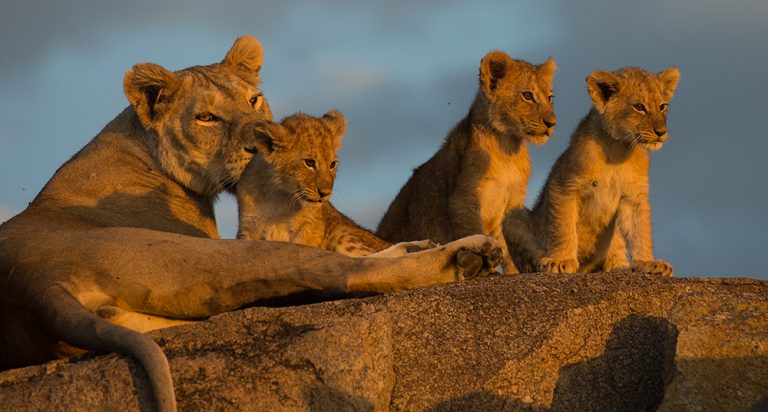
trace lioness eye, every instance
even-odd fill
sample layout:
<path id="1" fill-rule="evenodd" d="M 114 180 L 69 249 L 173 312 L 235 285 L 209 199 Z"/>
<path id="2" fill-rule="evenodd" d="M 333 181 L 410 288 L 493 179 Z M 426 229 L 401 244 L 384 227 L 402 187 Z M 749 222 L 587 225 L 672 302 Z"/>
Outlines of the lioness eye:
<path id="1" fill-rule="evenodd" d="M 249 100 L 249 102 L 254 109 L 258 110 L 261 106 L 263 102 L 263 96 L 264 95 L 261 94 L 254 96 Z"/>
<path id="2" fill-rule="evenodd" d="M 533 96 L 532 92 L 528 91 L 524 91 L 526 92 L 522 92 L 522 96 L 524 100 L 531 102 L 533 102 L 534 97 Z"/>
<path id="3" fill-rule="evenodd" d="M 668 109 L 668 104 L 666 103 L 662 103 L 660 106 L 660 111 L 662 111 L 662 112 Z"/>
<path id="4" fill-rule="evenodd" d="M 212 122 L 218 120 L 215 116 L 210 113 L 200 113 L 195 116 L 196 120 L 203 122 Z"/>
<path id="5" fill-rule="evenodd" d="M 338 161 L 335 160 L 330 163 L 330 169 L 332 170 L 336 168 L 338 164 Z"/>
<path id="6" fill-rule="evenodd" d="M 633 108 L 637 111 L 641 113 L 646 113 L 646 109 L 644 105 L 641 103 L 637 103 L 633 105 Z"/>
<path id="7" fill-rule="evenodd" d="M 311 169 L 314 169 L 315 167 L 315 163 L 314 159 L 304 159 L 304 162 L 305 166 Z"/>

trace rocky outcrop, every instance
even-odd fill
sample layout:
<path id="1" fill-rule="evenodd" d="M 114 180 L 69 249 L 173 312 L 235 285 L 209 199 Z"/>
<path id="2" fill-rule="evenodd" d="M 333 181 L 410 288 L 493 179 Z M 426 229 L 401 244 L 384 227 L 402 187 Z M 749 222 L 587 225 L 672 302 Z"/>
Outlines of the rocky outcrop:
<path id="1" fill-rule="evenodd" d="M 768 406 L 768 282 L 743 279 L 661 278 L 623 273 L 569 276 L 555 275 L 523 275 L 512 277 L 495 277 L 387 295 L 284 308 L 253 308 L 217 316 L 205 322 L 172 328 L 152 333 L 170 359 L 180 410 L 411 410 L 603 410 L 765 410 Z M 0 373 L 0 403 L 4 410 L 148 410 L 154 406 L 144 372 L 134 360 L 116 355 L 88 355 Z"/>

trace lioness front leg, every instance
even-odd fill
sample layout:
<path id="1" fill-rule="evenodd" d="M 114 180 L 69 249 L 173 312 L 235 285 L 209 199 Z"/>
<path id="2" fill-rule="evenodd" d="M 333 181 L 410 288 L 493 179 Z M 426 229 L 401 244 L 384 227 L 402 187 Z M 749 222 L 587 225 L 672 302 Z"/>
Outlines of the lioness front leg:
<path id="1" fill-rule="evenodd" d="M 409 253 L 413 253 L 437 247 L 438 244 L 429 240 L 420 240 L 422 241 L 401 242 L 393 245 L 388 248 L 372 254 L 365 256 L 371 258 L 390 258 L 403 256 Z"/>

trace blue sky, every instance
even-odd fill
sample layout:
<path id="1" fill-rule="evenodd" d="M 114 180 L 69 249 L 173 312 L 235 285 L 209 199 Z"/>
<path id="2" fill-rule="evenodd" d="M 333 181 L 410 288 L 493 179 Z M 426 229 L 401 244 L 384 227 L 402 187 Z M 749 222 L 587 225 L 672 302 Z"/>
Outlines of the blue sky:
<path id="1" fill-rule="evenodd" d="M 0 0 L 0 130 L 0 222 L 21 211 L 58 167 L 101 130 L 127 103 L 121 88 L 123 73 L 136 62 L 151 61 L 173 70 L 220 60 L 236 37 L 245 33 L 259 37 L 266 51 L 262 86 L 277 118 L 300 110 L 317 115 L 336 107 L 347 117 L 348 125 L 333 204 L 364 225 L 373 227 L 413 169 L 432 155 L 450 128 L 465 115 L 476 90 L 479 60 L 495 48 L 537 64 L 553 56 L 560 67 L 554 82 L 558 128 L 548 145 L 531 148 L 533 172 L 527 202 L 532 204 L 554 160 L 566 147 L 571 131 L 590 106 L 583 79 L 591 70 L 636 65 L 656 72 L 674 64 L 681 70 L 681 80 L 669 114 L 670 139 L 664 149 L 652 155 L 651 187 L 656 255 L 672 263 L 678 275 L 746 276 L 768 278 L 768 218 L 764 215 L 768 198 L 768 132 L 762 121 L 768 108 L 768 24 L 768 2 L 703 0 L 623 2 L 596 0 L 573 2 L 539 1 L 401 1 L 251 2 L 157 1 L 107 2 L 88 0 L 61 2 Z M 224 194 L 216 208 L 222 236 L 231 237 L 235 233 L 236 207 L 231 197 Z"/>

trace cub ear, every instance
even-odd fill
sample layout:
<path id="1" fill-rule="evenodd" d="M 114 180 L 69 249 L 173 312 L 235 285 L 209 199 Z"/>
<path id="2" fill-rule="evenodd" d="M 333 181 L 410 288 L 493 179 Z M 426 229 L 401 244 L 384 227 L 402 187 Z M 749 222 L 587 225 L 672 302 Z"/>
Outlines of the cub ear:
<path id="1" fill-rule="evenodd" d="M 151 63 L 136 64 L 125 74 L 123 84 L 124 92 L 143 125 L 147 127 L 166 110 L 179 86 L 179 80 L 173 73 L 158 65 Z"/>
<path id="2" fill-rule="evenodd" d="M 670 100 L 673 96 L 680 77 L 679 70 L 675 67 L 670 67 L 665 70 L 657 75 L 657 77 L 662 85 L 663 93 L 665 100 Z"/>
<path id="3" fill-rule="evenodd" d="M 554 60 L 550 56 L 544 63 L 538 66 L 539 73 L 547 82 L 551 84 L 553 80 L 554 75 L 558 68 Z"/>
<path id="4" fill-rule="evenodd" d="M 254 143 L 258 151 L 267 154 L 287 147 L 289 143 L 289 134 L 286 128 L 280 124 L 272 122 L 260 122 L 255 125 L 254 130 Z"/>
<path id="5" fill-rule="evenodd" d="M 248 81 L 255 85 L 259 82 L 259 73 L 261 69 L 263 61 L 263 50 L 259 41 L 254 37 L 246 35 L 238 38 L 226 55 L 222 63 L 229 66 L 234 69 Z"/>
<path id="6" fill-rule="evenodd" d="M 586 80 L 588 91 L 595 106 L 598 110 L 602 111 L 606 103 L 619 89 L 620 79 L 613 73 L 608 71 L 596 70 L 589 74 Z"/>
<path id="7" fill-rule="evenodd" d="M 335 142 L 335 149 L 337 150 L 341 147 L 343 136 L 347 129 L 347 125 L 344 117 L 339 111 L 335 110 L 331 110 L 322 116 L 321 120 L 325 126 L 329 128 L 335 137 L 334 144 Z"/>
<path id="8" fill-rule="evenodd" d="M 503 52 L 498 50 L 494 50 L 489 53 L 481 60 L 480 71 L 480 80 L 482 88 L 486 95 L 490 97 L 494 93 L 497 88 L 499 81 L 508 75 L 514 63 L 510 56 Z"/>

